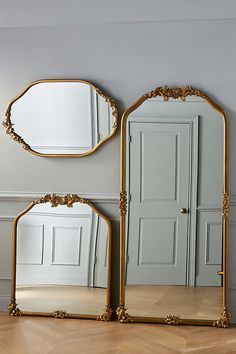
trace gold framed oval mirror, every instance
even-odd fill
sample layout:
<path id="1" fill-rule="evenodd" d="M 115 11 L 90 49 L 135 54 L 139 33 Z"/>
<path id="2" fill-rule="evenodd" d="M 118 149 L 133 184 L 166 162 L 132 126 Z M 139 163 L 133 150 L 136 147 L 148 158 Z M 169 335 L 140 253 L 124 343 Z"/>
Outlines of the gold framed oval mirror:
<path id="1" fill-rule="evenodd" d="M 165 86 L 146 93 L 123 113 L 121 125 L 121 170 L 120 215 L 121 230 L 120 237 L 120 304 L 116 311 L 120 322 L 148 322 L 174 325 L 183 324 L 209 325 L 219 327 L 229 327 L 230 316 L 228 309 L 228 226 L 229 204 L 228 181 L 228 121 L 224 110 L 205 93 L 189 86 L 178 88 L 169 88 Z"/>
<path id="2" fill-rule="evenodd" d="M 34 316 L 46 316 L 58 318 L 81 318 L 107 321 L 111 320 L 112 310 L 110 304 L 111 262 L 111 223 L 90 201 L 82 198 L 75 194 L 62 196 L 53 194 L 44 196 L 34 201 L 15 218 L 13 226 L 12 269 L 12 279 L 11 300 L 8 308 L 11 316 L 29 315 Z"/>
<path id="3" fill-rule="evenodd" d="M 118 112 L 115 100 L 104 94 L 101 90 L 91 83 L 85 80 L 69 79 L 50 79 L 35 81 L 29 85 L 15 98 L 8 104 L 5 114 L 5 118 L 3 122 L 6 132 L 12 139 L 21 144 L 24 149 L 37 156 L 52 157 L 82 157 L 91 154 L 115 134 L 118 124 Z"/>

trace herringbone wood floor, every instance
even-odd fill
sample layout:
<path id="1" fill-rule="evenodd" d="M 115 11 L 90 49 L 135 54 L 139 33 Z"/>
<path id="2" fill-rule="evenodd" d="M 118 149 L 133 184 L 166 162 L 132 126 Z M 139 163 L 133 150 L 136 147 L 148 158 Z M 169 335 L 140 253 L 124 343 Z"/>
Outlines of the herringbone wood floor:
<path id="1" fill-rule="evenodd" d="M 121 324 L 117 322 L 112 322 L 106 323 L 89 320 L 58 319 L 29 317 L 10 317 L 6 314 L 0 314 L 0 354 L 119 354 L 169 354 L 186 353 L 201 354 L 236 353 L 236 328 L 220 329 L 210 327 L 176 326 L 144 324 Z"/>

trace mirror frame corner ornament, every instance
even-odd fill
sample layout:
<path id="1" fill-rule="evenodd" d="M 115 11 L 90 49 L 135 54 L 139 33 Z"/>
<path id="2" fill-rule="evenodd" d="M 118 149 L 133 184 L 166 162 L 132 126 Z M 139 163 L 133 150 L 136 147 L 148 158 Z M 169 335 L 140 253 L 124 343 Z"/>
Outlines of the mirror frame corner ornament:
<path id="1" fill-rule="evenodd" d="M 44 196 L 31 202 L 23 211 L 18 214 L 14 220 L 13 224 L 12 241 L 12 273 L 11 294 L 11 298 L 8 306 L 9 316 L 20 316 L 27 315 L 32 316 L 51 317 L 60 319 L 69 318 L 75 318 L 94 319 L 98 321 L 110 321 L 112 317 L 113 311 L 111 307 L 110 301 L 111 295 L 111 253 L 112 233 L 112 229 L 110 220 L 98 210 L 92 202 L 87 199 L 82 198 L 75 194 L 68 194 L 63 196 L 52 193 Z M 107 273 L 106 304 L 103 311 L 105 311 L 101 315 L 79 314 L 70 314 L 60 308 L 52 313 L 46 312 L 34 312 L 22 311 L 18 306 L 16 302 L 16 263 L 17 241 L 17 225 L 20 218 L 22 216 L 32 209 L 37 204 L 51 203 L 51 207 L 56 207 L 60 205 L 65 205 L 70 208 L 74 206 L 72 205 L 77 202 L 82 204 L 86 204 L 106 222 L 108 227 L 108 253 L 107 260 L 108 268 Z"/>
<path id="2" fill-rule="evenodd" d="M 102 144 L 113 137 L 117 130 L 119 121 L 119 115 L 117 105 L 115 100 L 107 95 L 92 83 L 85 80 L 75 79 L 43 79 L 32 82 L 27 86 L 22 92 L 9 102 L 5 111 L 4 118 L 2 124 L 5 129 L 5 133 L 9 135 L 11 139 L 15 141 L 21 145 L 23 149 L 37 156 L 46 157 L 83 157 L 91 154 L 97 150 Z M 30 145 L 26 143 L 22 137 L 15 132 L 14 125 L 11 120 L 11 111 L 12 105 L 29 91 L 31 87 L 32 87 L 38 84 L 47 83 L 60 83 L 60 82 L 64 83 L 67 82 L 76 83 L 81 83 L 86 84 L 95 90 L 97 94 L 103 98 L 106 103 L 110 106 L 112 113 L 113 119 L 112 132 L 98 143 L 98 144 L 88 151 L 80 154 L 58 154 L 44 153 L 38 152 L 32 149 Z"/>
<path id="3" fill-rule="evenodd" d="M 163 87 L 158 87 L 151 91 L 146 93 L 142 96 L 123 113 L 121 121 L 121 155 L 120 190 L 120 200 L 119 204 L 120 216 L 120 303 L 116 310 L 117 317 L 120 323 L 138 322 L 161 323 L 171 325 L 187 324 L 192 325 L 204 325 L 222 328 L 228 328 L 232 317 L 228 308 L 228 222 L 230 206 L 230 197 L 228 187 L 228 118 L 224 110 L 206 94 L 202 91 L 191 86 L 187 86 L 170 88 L 167 85 Z M 129 314 L 125 305 L 125 230 L 126 224 L 127 202 L 126 177 L 126 124 L 129 114 L 139 107 L 146 100 L 157 97 L 161 97 L 165 103 L 170 99 L 179 99 L 184 102 L 188 96 L 197 96 L 207 101 L 209 105 L 219 112 L 223 120 L 224 130 L 224 150 L 223 185 L 222 206 L 223 226 L 222 224 L 223 234 L 223 254 L 222 271 L 218 273 L 223 277 L 223 307 L 219 320 L 183 319 L 178 315 L 170 314 L 166 318 L 146 317 L 137 317 Z"/>

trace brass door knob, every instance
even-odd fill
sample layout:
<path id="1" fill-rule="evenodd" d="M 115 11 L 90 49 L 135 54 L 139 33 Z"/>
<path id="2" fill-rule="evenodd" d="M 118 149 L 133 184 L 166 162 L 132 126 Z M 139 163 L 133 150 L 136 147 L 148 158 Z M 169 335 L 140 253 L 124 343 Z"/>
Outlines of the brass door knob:
<path id="1" fill-rule="evenodd" d="M 185 214 L 189 211 L 185 208 L 182 208 L 181 211 L 182 214 Z"/>

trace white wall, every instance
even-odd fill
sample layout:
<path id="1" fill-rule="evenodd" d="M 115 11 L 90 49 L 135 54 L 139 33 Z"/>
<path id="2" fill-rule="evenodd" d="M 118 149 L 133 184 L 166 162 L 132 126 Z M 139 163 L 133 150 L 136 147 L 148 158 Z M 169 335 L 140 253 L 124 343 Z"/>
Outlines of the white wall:
<path id="1" fill-rule="evenodd" d="M 29 82 L 42 78 L 80 78 L 92 81 L 118 99 L 120 112 L 126 108 L 143 93 L 157 86 L 166 84 L 170 86 L 190 84 L 207 92 L 223 106 L 229 114 L 230 126 L 230 189 L 235 205 L 230 216 L 234 222 L 230 235 L 230 287 L 236 289 L 236 278 L 234 270 L 236 266 L 236 244 L 234 230 L 236 223 L 236 180 L 234 176 L 236 161 L 233 153 L 236 149 L 236 107 L 235 92 L 236 72 L 235 68 L 236 58 L 235 44 L 236 32 L 236 2 L 232 0 L 181 0 L 177 2 L 173 0 L 118 0 L 59 1 L 53 0 L 36 2 L 27 0 L 0 1 L 0 112 L 2 116 L 7 102 Z M 119 193 L 119 134 L 93 155 L 83 159 L 49 159 L 36 157 L 24 151 L 2 132 L 0 139 L 0 162 L 1 170 L 0 191 L 17 192 L 42 192 L 47 191 L 89 193 L 102 193 L 104 198 Z M 3 254 L 0 263 L 0 276 L 9 274 L 10 232 L 9 221 L 4 220 L 1 230 L 1 247 Z M 13 199 L 1 202 L 1 215 L 13 215 L 18 211 Z M 231 309 L 236 316 L 236 298 L 231 290 Z M 0 294 L 7 296 L 8 292 L 2 285 Z M 117 283 L 117 267 L 113 282 Z M 109 215 L 110 207 L 106 204 L 107 210 Z M 117 294 L 113 292 L 113 296 L 117 299 Z"/>

